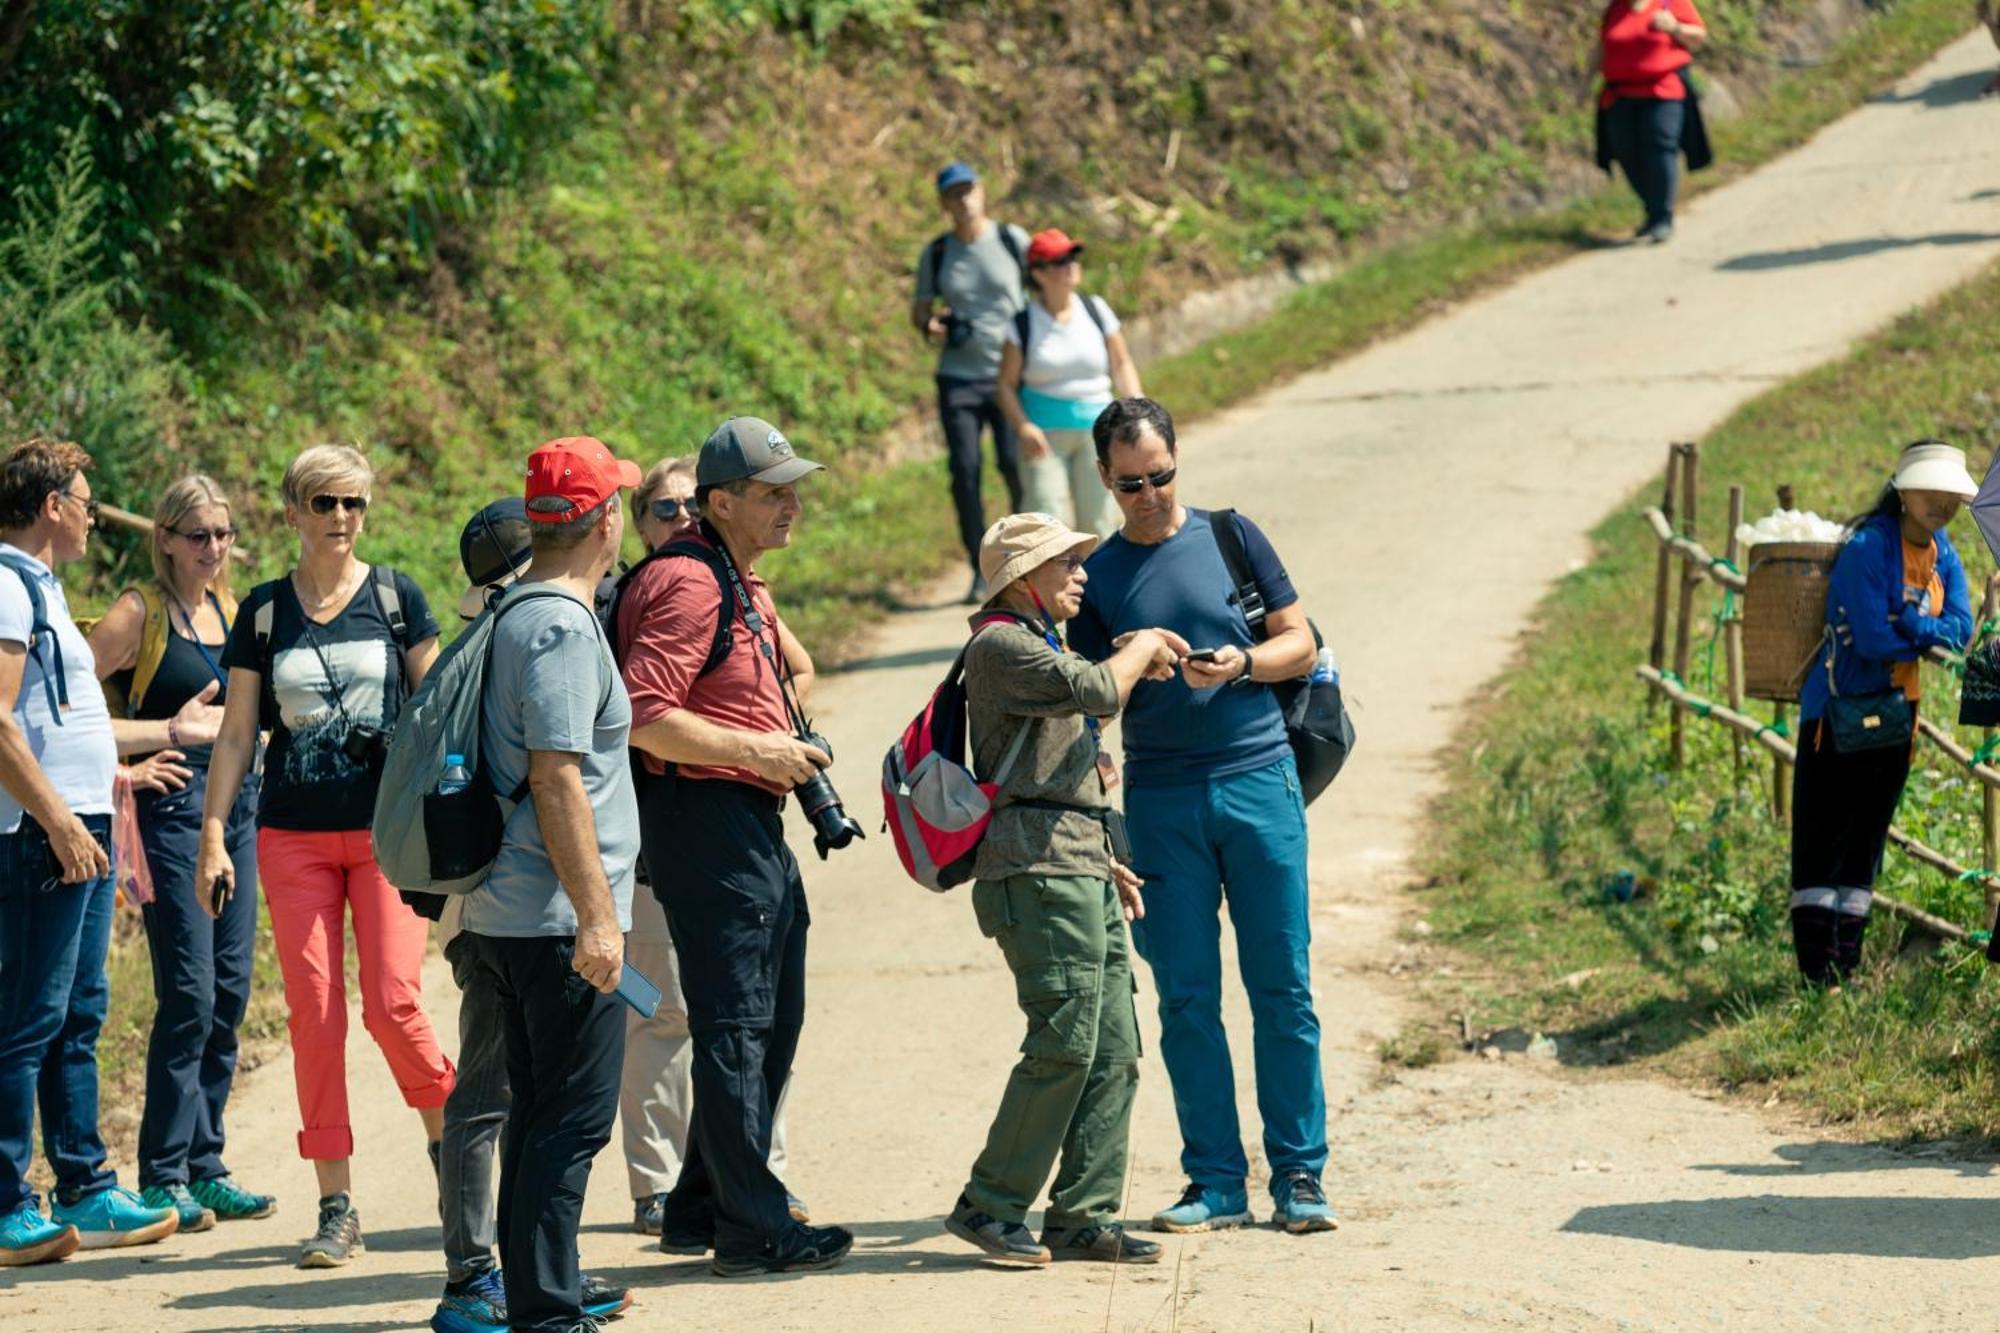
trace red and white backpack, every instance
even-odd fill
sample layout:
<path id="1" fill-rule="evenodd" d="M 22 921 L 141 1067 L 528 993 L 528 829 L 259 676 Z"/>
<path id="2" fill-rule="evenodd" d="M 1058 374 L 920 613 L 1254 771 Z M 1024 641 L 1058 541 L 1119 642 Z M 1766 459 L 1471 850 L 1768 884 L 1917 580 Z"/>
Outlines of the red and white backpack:
<path id="1" fill-rule="evenodd" d="M 977 849 L 991 821 L 994 796 L 1016 763 L 1030 728 L 1023 720 L 991 781 L 982 782 L 965 763 L 968 722 L 963 674 L 970 638 L 925 706 L 885 755 L 882 783 L 886 824 L 905 869 L 919 884 L 941 893 L 970 879 Z M 1018 617 L 997 612 L 973 625 L 973 639 L 990 624 L 1018 622 Z"/>

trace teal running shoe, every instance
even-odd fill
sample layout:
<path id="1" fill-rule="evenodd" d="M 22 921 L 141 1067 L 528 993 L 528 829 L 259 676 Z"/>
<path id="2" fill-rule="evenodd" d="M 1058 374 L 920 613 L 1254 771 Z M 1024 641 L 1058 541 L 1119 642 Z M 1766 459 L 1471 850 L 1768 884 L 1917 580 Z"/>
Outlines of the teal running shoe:
<path id="1" fill-rule="evenodd" d="M 1176 1204 L 1155 1214 L 1151 1220 L 1153 1230 L 1175 1233 L 1195 1233 L 1224 1230 L 1249 1225 L 1254 1220 L 1249 1210 L 1247 1192 L 1240 1186 L 1227 1191 L 1190 1182 Z"/>
<path id="2" fill-rule="evenodd" d="M 72 1204 L 65 1204 L 58 1198 L 51 1204 L 51 1220 L 60 1225 L 74 1226 L 80 1236 L 80 1249 L 87 1250 L 128 1247 L 156 1242 L 174 1233 L 179 1228 L 179 1215 L 174 1207 L 148 1207 L 131 1191 L 115 1185 L 86 1195 Z"/>
<path id="3" fill-rule="evenodd" d="M 22 1266 L 62 1260 L 80 1247 L 80 1235 L 74 1226 L 57 1224 L 45 1218 L 34 1201 L 23 1201 L 16 1209 L 0 1217 L 0 1266 Z"/>
<path id="4" fill-rule="evenodd" d="M 486 1269 L 461 1284 L 449 1284 L 430 1322 L 431 1333 L 507 1333 L 509 1326 L 503 1280 L 499 1269 Z"/>
<path id="5" fill-rule="evenodd" d="M 633 1299 L 629 1289 L 615 1286 L 585 1272 L 582 1277 L 580 1304 L 585 1315 L 600 1319 L 607 1319 L 622 1313 L 632 1305 Z"/>
<path id="6" fill-rule="evenodd" d="M 248 1220 L 269 1217 L 277 1211 L 277 1202 L 274 1196 L 253 1193 L 240 1187 L 230 1175 L 193 1182 L 188 1187 L 192 1196 L 221 1220 Z"/>
<path id="7" fill-rule="evenodd" d="M 1337 1219 L 1325 1196 L 1319 1181 L 1310 1172 L 1299 1170 L 1286 1173 L 1272 1182 L 1272 1193 L 1276 1207 L 1273 1221 L 1292 1235 L 1337 1230 Z"/>
<path id="8" fill-rule="evenodd" d="M 215 1213 L 195 1199 L 185 1184 L 146 1187 L 140 1194 L 141 1203 L 150 1208 L 172 1208 L 178 1215 L 178 1232 L 183 1233 L 206 1231 L 215 1225 L 217 1218 Z"/>

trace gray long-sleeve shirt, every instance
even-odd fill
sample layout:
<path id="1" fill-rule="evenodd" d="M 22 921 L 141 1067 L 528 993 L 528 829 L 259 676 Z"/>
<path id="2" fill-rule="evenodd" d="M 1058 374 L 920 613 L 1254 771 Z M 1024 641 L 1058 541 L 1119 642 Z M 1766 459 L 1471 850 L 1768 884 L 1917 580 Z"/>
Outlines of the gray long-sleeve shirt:
<path id="1" fill-rule="evenodd" d="M 997 810 L 976 858 L 975 876 L 984 880 L 1024 874 L 1110 877 L 1111 853 L 1103 820 L 1082 812 L 1018 807 L 1010 803 L 1023 800 L 1054 801 L 1099 811 L 1110 804 L 1096 766 L 1096 746 L 1086 727 L 1085 717 L 1111 718 L 1120 708 L 1116 683 L 1107 665 L 1054 649 L 1036 630 L 1020 624 L 997 624 L 978 632 L 968 651 L 965 672 L 974 767 L 982 779 L 990 781 L 1020 728 L 1026 724 L 1029 733 L 997 796 Z"/>

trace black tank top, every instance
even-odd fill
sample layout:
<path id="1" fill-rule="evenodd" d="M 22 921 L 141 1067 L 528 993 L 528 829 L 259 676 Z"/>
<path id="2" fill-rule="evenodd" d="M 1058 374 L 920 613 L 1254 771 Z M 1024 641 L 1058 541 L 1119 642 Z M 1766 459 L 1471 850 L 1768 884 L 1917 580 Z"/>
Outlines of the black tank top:
<path id="1" fill-rule="evenodd" d="M 164 654 L 139 708 L 132 716 L 140 720 L 165 720 L 174 716 L 185 703 L 219 677 L 203 655 L 203 649 L 177 631 L 173 623 L 180 619 L 178 613 L 172 613 Z M 179 747 L 186 755 L 189 765 L 206 766 L 209 762 L 211 746 L 184 745 Z M 127 668 L 114 676 L 130 696 L 134 671 Z M 219 707 L 225 703 L 227 680 L 225 671 L 221 676 L 221 686 L 211 703 Z M 203 645 L 219 668 L 223 645 Z"/>

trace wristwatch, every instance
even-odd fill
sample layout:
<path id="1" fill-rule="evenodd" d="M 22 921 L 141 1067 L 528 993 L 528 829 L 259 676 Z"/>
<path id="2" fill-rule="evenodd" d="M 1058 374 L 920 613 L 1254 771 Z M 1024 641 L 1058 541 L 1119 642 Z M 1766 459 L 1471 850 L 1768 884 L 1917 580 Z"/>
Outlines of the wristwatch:
<path id="1" fill-rule="evenodd" d="M 1233 687 L 1251 683 L 1253 664 L 1249 650 L 1245 649 L 1241 654 L 1243 664 L 1239 674 L 1228 683 Z"/>

